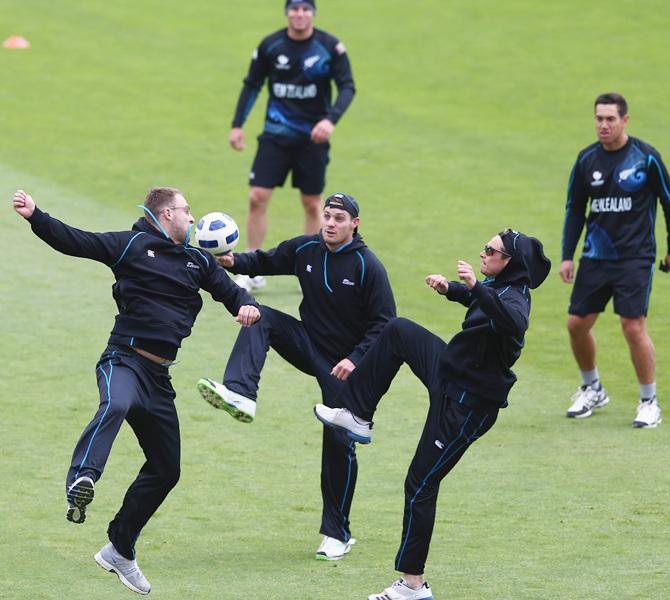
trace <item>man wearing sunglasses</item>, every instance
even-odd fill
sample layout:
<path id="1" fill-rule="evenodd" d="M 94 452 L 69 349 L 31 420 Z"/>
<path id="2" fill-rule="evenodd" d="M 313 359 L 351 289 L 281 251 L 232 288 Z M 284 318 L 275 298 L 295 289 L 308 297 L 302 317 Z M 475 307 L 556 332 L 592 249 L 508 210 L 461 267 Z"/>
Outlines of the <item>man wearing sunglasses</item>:
<path id="1" fill-rule="evenodd" d="M 425 283 L 448 300 L 462 304 L 467 310 L 461 330 L 448 343 L 416 323 L 402 318 L 393 319 L 388 323 L 339 392 L 330 408 L 322 404 L 315 406 L 315 414 L 325 425 L 344 432 L 350 439 L 363 443 L 371 443 L 373 414 L 403 362 L 407 364 L 428 390 L 429 407 L 423 432 L 405 481 L 405 503 L 402 538 L 394 566 L 403 576 L 379 594 L 371 594 L 368 600 L 433 600 L 432 592 L 424 577 L 424 569 L 433 530 L 440 482 L 458 462 L 470 445 L 486 433 L 495 423 L 499 410 L 507 406 L 509 391 L 517 379 L 511 368 L 520 356 L 530 315 L 531 299 L 529 290 L 538 287 L 550 272 L 550 261 L 545 257 L 540 241 L 513 230 L 506 230 L 491 238 L 480 254 L 480 270 L 486 279 L 478 281 L 472 265 L 460 260 L 455 267 L 460 281 L 449 281 L 442 275 L 428 275 Z"/>
<path id="2" fill-rule="evenodd" d="M 252 250 L 261 249 L 267 228 L 267 210 L 274 188 L 283 186 L 290 170 L 293 188 L 298 188 L 305 216 L 305 235 L 318 234 L 320 225 L 322 194 L 329 157 L 329 141 L 336 125 L 354 98 L 355 88 L 351 68 L 344 44 L 332 35 L 313 26 L 316 9 L 315 0 L 285 0 L 286 27 L 267 36 L 253 52 L 252 60 L 237 105 L 229 137 L 230 146 L 237 151 L 243 150 L 245 145 L 243 126 L 266 79 L 268 83 L 268 99 L 264 128 L 258 139 L 258 147 L 249 176 L 249 211 L 247 219 L 247 247 Z M 250 291 L 265 286 L 267 280 L 260 276 L 239 275 L 234 281 Z M 331 102 L 333 81 L 337 88 L 337 98 Z"/>
<path id="3" fill-rule="evenodd" d="M 582 383 L 572 398 L 566 417 L 581 419 L 591 416 L 594 410 L 604 407 L 610 400 L 601 382 L 596 362 L 596 342 L 591 330 L 612 297 L 615 314 L 619 315 L 622 330 L 628 345 L 639 384 L 640 398 L 633 424 L 634 428 L 652 428 L 661 423 L 661 411 L 656 395 L 655 368 L 655 351 L 646 323 L 656 253 L 655 224 L 658 197 L 660 198 L 666 221 L 668 253 L 661 262 L 661 270 L 667 271 L 670 260 L 670 178 L 659 154 L 652 146 L 627 134 L 625 130 L 629 119 L 626 100 L 620 94 L 608 93 L 595 99 L 595 124 L 598 140 L 580 152 L 570 176 L 563 234 L 560 276 L 565 283 L 574 283 L 569 305 L 567 326 L 573 353 L 582 377 Z M 582 253 L 576 276 L 573 258 L 585 222 L 586 231 Z"/>
<path id="4" fill-rule="evenodd" d="M 199 288 L 206 290 L 232 314 L 240 325 L 247 328 L 260 318 L 259 309 L 248 293 L 237 286 L 210 255 L 188 244 L 190 229 L 194 221 L 183 194 L 175 188 L 153 188 L 148 194 L 142 207 L 144 214 L 129 231 L 93 233 L 71 227 L 40 210 L 30 195 L 19 189 L 12 198 L 15 211 L 30 223 L 33 233 L 59 252 L 101 262 L 111 269 L 115 277 L 113 294 L 118 310 L 108 344 L 96 367 L 100 401 L 98 411 L 84 430 L 74 450 L 66 481 L 67 519 L 74 523 L 83 523 L 117 434 L 124 420 L 131 426 L 147 459 L 125 496 L 122 506 L 107 528 L 109 542 L 95 556 L 96 562 L 106 570 L 115 572 L 126 587 L 140 594 L 150 593 L 151 585 L 138 566 L 135 555 L 135 543 L 142 529 L 178 481 L 180 474 L 180 436 L 174 391 L 168 369 L 174 362 L 183 339 L 188 336 L 202 305 Z"/>

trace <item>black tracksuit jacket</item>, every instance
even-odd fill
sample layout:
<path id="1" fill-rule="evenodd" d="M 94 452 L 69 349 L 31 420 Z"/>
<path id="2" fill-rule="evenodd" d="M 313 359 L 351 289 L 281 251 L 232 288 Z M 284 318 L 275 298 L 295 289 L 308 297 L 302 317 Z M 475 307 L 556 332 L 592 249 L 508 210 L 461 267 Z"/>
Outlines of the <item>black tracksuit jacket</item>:
<path id="1" fill-rule="evenodd" d="M 138 219 L 131 231 L 96 233 L 84 231 L 65 224 L 37 208 L 28 220 L 34 233 L 53 248 L 65 254 L 95 260 L 103 263 L 111 269 L 116 280 L 112 290 L 118 309 L 109 343 L 134 346 L 171 360 L 175 358 L 183 339 L 188 336 L 202 305 L 199 289 L 207 290 L 216 301 L 222 302 L 233 316 L 237 314 L 241 306 L 256 303 L 246 291 L 236 285 L 210 254 L 186 244 L 176 244 L 143 218 Z"/>
<path id="2" fill-rule="evenodd" d="M 365 244 L 360 235 L 355 234 L 351 242 L 342 246 L 336 251 L 329 251 L 319 234 L 310 236 L 301 236 L 285 241 L 267 252 L 260 250 L 234 255 L 235 261 L 231 272 L 252 275 L 294 275 L 298 277 L 303 295 L 299 310 L 301 319 L 309 335 L 321 353 L 335 363 L 347 357 L 356 365 L 388 320 L 396 315 L 395 303 L 387 273 L 379 260 Z"/>
<path id="3" fill-rule="evenodd" d="M 458 302 L 468 307 L 461 331 L 450 340 L 442 358 L 442 367 L 445 378 L 448 382 L 447 395 L 473 407 L 479 403 L 492 404 L 501 408 L 507 406 L 507 398 L 509 391 L 516 381 L 516 377 L 511 368 L 519 357 L 524 344 L 524 334 L 528 327 L 531 303 L 528 285 L 506 278 L 501 281 L 490 279 L 478 283 L 470 290 L 460 282 L 450 281 L 446 299 Z"/>

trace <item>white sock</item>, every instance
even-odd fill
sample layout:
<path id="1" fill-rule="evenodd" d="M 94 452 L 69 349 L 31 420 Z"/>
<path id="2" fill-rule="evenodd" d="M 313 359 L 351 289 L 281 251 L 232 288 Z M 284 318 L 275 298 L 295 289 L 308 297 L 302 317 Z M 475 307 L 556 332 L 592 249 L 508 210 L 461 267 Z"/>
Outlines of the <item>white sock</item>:
<path id="1" fill-rule="evenodd" d="M 583 382 L 584 385 L 591 386 L 599 382 L 599 376 L 598 369 L 596 366 L 593 370 L 589 371 L 580 371 Z"/>
<path id="2" fill-rule="evenodd" d="M 649 384 L 640 384 L 640 396 L 641 400 L 650 400 L 656 396 L 656 382 Z"/>

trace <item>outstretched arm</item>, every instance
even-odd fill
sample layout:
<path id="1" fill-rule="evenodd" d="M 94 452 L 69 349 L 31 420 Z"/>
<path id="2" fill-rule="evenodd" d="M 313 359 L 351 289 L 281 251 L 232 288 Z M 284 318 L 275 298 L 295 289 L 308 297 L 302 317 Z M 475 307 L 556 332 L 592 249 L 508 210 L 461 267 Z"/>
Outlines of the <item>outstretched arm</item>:
<path id="1" fill-rule="evenodd" d="M 133 235 L 133 232 L 121 232 L 93 233 L 72 227 L 54 218 L 40 210 L 31 196 L 19 188 L 13 196 L 13 205 L 16 212 L 30 222 L 33 232 L 50 246 L 63 254 L 95 260 L 111 266 L 119 260 Z"/>

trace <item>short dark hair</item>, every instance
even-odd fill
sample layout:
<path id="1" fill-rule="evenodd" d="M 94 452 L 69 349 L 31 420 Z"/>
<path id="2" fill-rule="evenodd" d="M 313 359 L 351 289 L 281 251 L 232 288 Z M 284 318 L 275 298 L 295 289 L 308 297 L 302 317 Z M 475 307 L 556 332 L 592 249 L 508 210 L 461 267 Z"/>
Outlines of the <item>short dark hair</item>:
<path id="1" fill-rule="evenodd" d="M 594 103 L 594 109 L 599 104 L 614 104 L 617 106 L 617 110 L 620 117 L 624 117 L 628 112 L 628 107 L 626 99 L 620 94 L 612 92 L 599 95 L 596 99 Z"/>
<path id="2" fill-rule="evenodd" d="M 157 187 L 155 188 L 151 188 L 147 194 L 144 204 L 145 208 L 153 214 L 156 215 L 159 213 L 172 202 L 177 195 L 183 195 L 179 189 L 167 187 Z"/>

